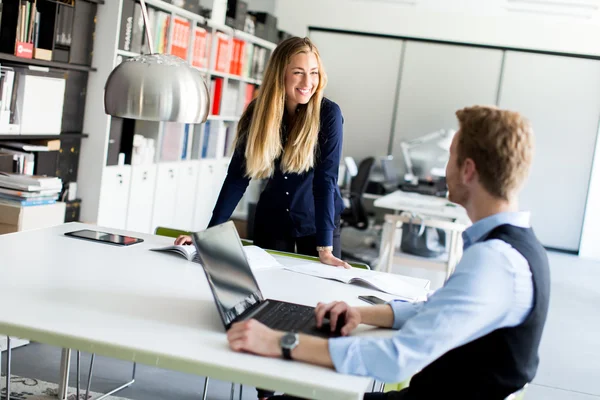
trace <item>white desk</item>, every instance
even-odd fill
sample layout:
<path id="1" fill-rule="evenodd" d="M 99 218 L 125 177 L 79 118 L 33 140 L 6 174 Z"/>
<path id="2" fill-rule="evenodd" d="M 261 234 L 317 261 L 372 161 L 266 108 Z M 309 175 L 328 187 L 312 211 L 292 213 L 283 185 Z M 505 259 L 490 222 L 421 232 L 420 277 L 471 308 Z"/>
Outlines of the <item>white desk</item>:
<path id="1" fill-rule="evenodd" d="M 468 223 L 468 217 L 464 208 L 458 204 L 452 203 L 447 199 L 434 196 L 422 195 L 423 194 L 405 192 L 398 190 L 397 191 L 379 198 L 374 201 L 374 206 L 380 208 L 389 209 L 398 212 L 404 211 L 447 220 Z"/>
<path id="2" fill-rule="evenodd" d="M 466 210 L 461 206 L 439 197 L 405 192 L 399 190 L 375 200 L 374 207 L 393 210 L 394 215 L 386 215 L 380 247 L 380 262 L 376 269 L 390 271 L 394 262 L 403 263 L 409 263 L 413 266 L 426 268 L 441 269 L 445 271 L 446 279 L 450 276 L 460 257 L 461 249 L 461 244 L 460 234 L 470 223 Z M 418 222 L 431 227 L 443 229 L 450 232 L 449 250 L 447 257 L 429 259 L 408 255 L 396 256 L 396 248 L 401 240 L 401 236 L 398 231 L 402 224 L 409 222 L 410 218 L 404 215 L 397 216 L 401 212 L 413 214 L 419 217 Z"/>
<path id="3" fill-rule="evenodd" d="M 343 375 L 327 369 L 278 359 L 269 359 L 231 351 L 203 271 L 199 266 L 173 254 L 153 252 L 149 248 L 170 244 L 171 238 L 93 227 L 107 232 L 127 234 L 143 238 L 146 242 L 128 247 L 118 247 L 65 237 L 64 232 L 91 227 L 85 224 L 72 223 L 61 226 L 0 236 L 0 304 L 18 304 L 18 307 L 4 307 L 0 316 L 0 333 L 29 339 L 48 344 L 199 375 L 281 391 L 299 396 L 318 399 L 362 399 L 363 392 L 368 391 L 372 381 L 367 378 Z M 344 300 L 353 305 L 364 305 L 356 296 L 370 294 L 387 299 L 392 298 L 384 293 L 278 269 L 264 269 L 255 274 L 265 297 L 314 306 L 319 301 Z M 389 335 L 390 331 L 365 328 L 373 333 Z"/>

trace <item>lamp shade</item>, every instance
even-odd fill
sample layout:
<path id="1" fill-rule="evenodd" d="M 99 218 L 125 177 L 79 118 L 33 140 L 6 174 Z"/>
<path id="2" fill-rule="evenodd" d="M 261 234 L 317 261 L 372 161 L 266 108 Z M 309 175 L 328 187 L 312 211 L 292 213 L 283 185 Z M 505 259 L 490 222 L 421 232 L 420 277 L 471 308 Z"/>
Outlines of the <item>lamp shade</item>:
<path id="1" fill-rule="evenodd" d="M 204 123 L 208 117 L 210 100 L 207 86 L 199 71 L 190 66 L 181 58 L 165 54 L 148 54 L 129 59 L 118 65 L 110 74 L 105 85 L 104 102 L 106 113 L 112 116 L 133 119 L 153 121 L 164 121 L 184 123 Z"/>

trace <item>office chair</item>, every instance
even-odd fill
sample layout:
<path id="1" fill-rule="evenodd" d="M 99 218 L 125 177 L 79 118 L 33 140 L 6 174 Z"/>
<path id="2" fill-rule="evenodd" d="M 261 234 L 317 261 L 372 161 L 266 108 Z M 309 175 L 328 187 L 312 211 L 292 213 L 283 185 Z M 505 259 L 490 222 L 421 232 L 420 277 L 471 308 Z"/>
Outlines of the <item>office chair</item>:
<path id="1" fill-rule="evenodd" d="M 374 157 L 369 157 L 362 160 L 358 168 L 358 171 L 351 181 L 350 186 L 350 193 L 348 194 L 349 206 L 341 213 L 341 227 L 353 227 L 360 230 L 366 230 L 369 226 L 367 213 L 362 200 L 362 197 L 366 190 L 369 181 L 369 177 L 375 160 Z"/>

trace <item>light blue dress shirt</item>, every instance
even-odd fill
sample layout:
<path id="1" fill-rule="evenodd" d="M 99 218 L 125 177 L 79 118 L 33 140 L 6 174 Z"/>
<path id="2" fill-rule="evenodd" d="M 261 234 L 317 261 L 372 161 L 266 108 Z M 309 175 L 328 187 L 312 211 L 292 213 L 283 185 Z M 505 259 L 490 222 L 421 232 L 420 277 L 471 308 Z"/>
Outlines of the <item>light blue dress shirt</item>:
<path id="1" fill-rule="evenodd" d="M 411 303 L 396 301 L 390 302 L 394 315 L 393 328 L 399 331 L 389 338 L 369 338 L 349 337 L 329 339 L 329 348 L 335 369 L 342 373 L 371 377 L 384 382 L 402 382 L 450 350 L 472 341 L 500 328 L 516 326 L 523 322 L 533 307 L 533 285 L 531 271 L 525 258 L 507 243 L 496 239 L 481 242 L 485 235 L 498 226 L 505 224 L 526 228 L 530 226 L 530 215 L 526 212 L 509 212 L 496 214 L 478 221 L 463 232 L 464 250 L 463 255 L 454 272 L 443 287 L 432 294 L 425 302 Z"/>

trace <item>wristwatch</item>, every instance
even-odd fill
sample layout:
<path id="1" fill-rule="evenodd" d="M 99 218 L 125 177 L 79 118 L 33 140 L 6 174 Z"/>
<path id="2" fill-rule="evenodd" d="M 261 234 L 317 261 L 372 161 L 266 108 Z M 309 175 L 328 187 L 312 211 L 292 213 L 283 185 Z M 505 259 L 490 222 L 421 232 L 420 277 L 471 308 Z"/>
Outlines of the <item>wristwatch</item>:
<path id="1" fill-rule="evenodd" d="M 333 251 L 333 246 L 317 246 L 316 249 L 318 252 L 327 251 Z"/>
<path id="2" fill-rule="evenodd" d="M 283 358 L 287 360 L 292 360 L 291 352 L 299 343 L 299 334 L 292 332 L 288 332 L 283 335 L 280 340 L 280 344 L 282 351 Z"/>

